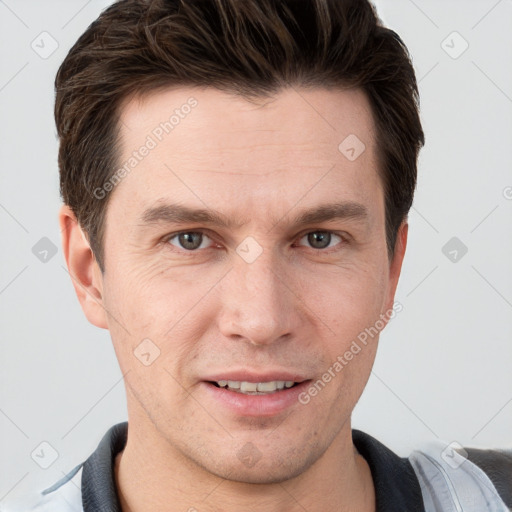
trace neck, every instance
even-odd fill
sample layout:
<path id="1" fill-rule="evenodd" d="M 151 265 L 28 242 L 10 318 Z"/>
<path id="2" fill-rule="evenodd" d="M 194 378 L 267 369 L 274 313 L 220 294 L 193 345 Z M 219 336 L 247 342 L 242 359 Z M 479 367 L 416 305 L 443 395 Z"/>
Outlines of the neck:
<path id="1" fill-rule="evenodd" d="M 359 455 L 352 442 L 350 422 L 349 420 L 323 455 L 303 473 L 287 480 L 270 484 L 252 484 L 218 477 L 188 459 L 161 437 L 156 428 L 149 431 L 137 427 L 141 423 L 130 423 L 126 448 L 116 457 L 114 470 L 117 490 L 123 512 L 185 512 L 237 512 L 242 509 L 257 512 L 323 512 L 327 511 L 344 512 L 352 511 L 375 512 L 375 493 L 370 469 L 363 457 Z"/>

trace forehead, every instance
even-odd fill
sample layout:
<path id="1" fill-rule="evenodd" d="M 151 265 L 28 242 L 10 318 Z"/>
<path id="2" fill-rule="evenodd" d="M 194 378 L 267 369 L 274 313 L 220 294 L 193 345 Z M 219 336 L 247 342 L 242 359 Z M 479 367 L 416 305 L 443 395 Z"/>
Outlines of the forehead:
<path id="1" fill-rule="evenodd" d="M 271 97 L 251 101 L 211 88 L 171 88 L 131 99 L 122 106 L 120 119 L 121 165 L 131 161 L 126 177 L 117 185 L 113 195 L 124 195 L 135 207 L 146 208 L 157 199 L 162 200 L 176 196 L 197 205 L 209 199 L 226 210 L 240 206 L 250 219 L 260 207 L 262 214 L 272 207 L 286 208 L 304 196 L 305 201 L 318 202 L 322 194 L 329 194 L 331 199 L 352 199 L 355 194 L 361 201 L 372 202 L 375 191 L 381 189 L 377 169 L 374 124 L 367 96 L 360 90 L 287 88 Z"/>
<path id="2" fill-rule="evenodd" d="M 172 139 L 193 131 L 198 137 L 195 143 L 195 148 L 217 149 L 225 135 L 236 136 L 237 142 L 252 141 L 256 133 L 260 142 L 274 142 L 285 141 L 290 144 L 292 136 L 298 144 L 311 140 L 318 144 L 322 141 L 337 148 L 340 137 L 353 134 L 365 139 L 365 143 L 372 144 L 374 136 L 374 126 L 370 106 L 366 95 L 361 89 L 335 89 L 287 87 L 269 97 L 256 98 L 249 100 L 237 95 L 212 88 L 191 87 L 160 90 L 125 99 L 121 107 L 121 127 L 122 139 L 128 143 L 136 133 L 142 131 L 146 134 L 152 134 L 156 139 L 164 138 L 166 143 L 172 143 Z M 172 133 L 173 137 L 164 137 Z"/>

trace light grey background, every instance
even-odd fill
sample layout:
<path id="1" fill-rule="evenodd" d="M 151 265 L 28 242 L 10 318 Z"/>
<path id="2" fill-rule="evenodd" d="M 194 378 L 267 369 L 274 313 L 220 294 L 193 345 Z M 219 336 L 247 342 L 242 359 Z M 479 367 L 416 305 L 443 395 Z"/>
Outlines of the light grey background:
<path id="1" fill-rule="evenodd" d="M 512 58 L 512 0 L 378 0 L 378 10 L 385 23 L 400 34 L 412 53 L 420 87 L 422 115 L 427 142 L 420 159 L 418 192 L 410 217 L 409 245 L 396 298 L 405 307 L 382 334 L 374 372 L 354 415 L 354 426 L 373 435 L 403 456 L 426 440 L 438 438 L 448 443 L 455 440 L 465 446 L 512 446 Z M 108 333 L 89 325 L 79 308 L 61 252 L 57 213 L 59 206 L 57 152 L 53 114 L 53 79 L 71 44 L 110 1 L 28 1 L 0 0 L 0 111 L 1 169 L 0 206 L 1 240 L 0 291 L 1 324 L 0 465 L 0 503 L 31 489 L 48 487 L 89 455 L 110 426 L 127 418 L 123 383 Z M 59 251 L 44 264 L 31 251 L 43 236 L 52 241 Z M 442 248 L 454 236 L 469 249 L 463 257 L 459 246 L 455 263 L 454 247 Z M 39 443 L 47 441 L 59 455 L 47 470 L 35 463 L 51 462 L 52 450 Z"/>

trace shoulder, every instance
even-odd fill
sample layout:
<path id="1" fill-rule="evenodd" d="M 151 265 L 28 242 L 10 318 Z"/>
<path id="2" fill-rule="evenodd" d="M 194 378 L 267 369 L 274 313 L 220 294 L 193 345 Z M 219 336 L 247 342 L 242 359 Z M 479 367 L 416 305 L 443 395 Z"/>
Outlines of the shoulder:
<path id="1" fill-rule="evenodd" d="M 81 480 L 83 463 L 81 463 L 52 486 L 44 490 L 20 497 L 10 502 L 5 506 L 0 508 L 0 512 L 82 512 L 81 485 Z"/>
<path id="2" fill-rule="evenodd" d="M 437 441 L 424 444 L 421 448 L 412 452 L 409 458 L 419 480 L 427 511 L 431 507 L 439 507 L 439 503 L 448 510 L 455 506 L 457 510 L 506 512 L 512 509 L 512 450 L 486 450 L 464 447 L 455 443 L 448 444 Z"/>
<path id="3" fill-rule="evenodd" d="M 478 466 L 486 474 L 493 484 L 501 498 L 512 511 L 512 449 L 508 450 L 497 450 L 469 448 L 465 448 L 468 460 Z"/>
<path id="4" fill-rule="evenodd" d="M 374 481 L 378 510 L 414 510 L 437 511 L 460 510 L 466 512 L 512 512 L 512 450 L 482 449 L 464 447 L 456 443 L 449 444 L 442 441 L 432 441 L 421 445 L 406 458 L 401 458 L 384 445 L 368 434 L 357 430 L 352 430 L 353 440 L 358 452 L 368 461 Z"/>
<path id="5" fill-rule="evenodd" d="M 115 487 L 114 474 L 114 461 L 117 454 L 124 449 L 127 437 L 128 422 L 123 422 L 113 426 L 105 433 L 95 451 L 83 462 L 77 466 L 52 486 L 42 491 L 6 502 L 0 506 L 0 512 L 83 512 L 84 508 L 88 510 L 103 510 L 108 503 L 108 510 L 119 510 L 119 505 Z"/>

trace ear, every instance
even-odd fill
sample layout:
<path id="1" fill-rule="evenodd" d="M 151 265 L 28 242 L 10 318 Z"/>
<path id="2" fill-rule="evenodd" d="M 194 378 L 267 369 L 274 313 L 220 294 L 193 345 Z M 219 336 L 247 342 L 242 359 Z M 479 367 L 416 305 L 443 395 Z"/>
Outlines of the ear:
<path id="1" fill-rule="evenodd" d="M 107 329 L 107 315 L 104 308 L 102 295 L 103 291 L 103 276 L 89 243 L 79 224 L 73 212 L 69 206 L 63 205 L 59 211 L 59 223 L 61 231 L 61 239 L 63 252 L 71 279 L 80 304 L 89 322 L 98 327 Z"/>
<path id="2" fill-rule="evenodd" d="M 408 230 L 408 224 L 405 219 L 400 226 L 396 238 L 394 254 L 392 259 L 390 262 L 388 285 L 384 312 L 391 310 L 393 310 L 393 306 L 395 294 L 400 275 L 407 244 Z"/>

